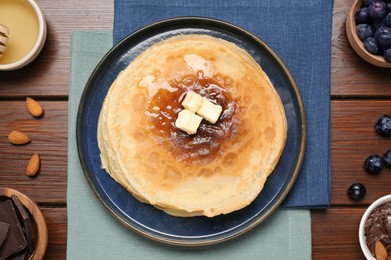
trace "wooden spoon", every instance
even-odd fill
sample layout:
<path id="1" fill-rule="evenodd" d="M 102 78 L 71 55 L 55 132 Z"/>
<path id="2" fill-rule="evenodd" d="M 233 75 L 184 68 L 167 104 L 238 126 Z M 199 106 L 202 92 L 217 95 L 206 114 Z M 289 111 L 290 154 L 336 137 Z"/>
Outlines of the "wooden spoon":
<path id="1" fill-rule="evenodd" d="M 9 32 L 9 28 L 4 25 L 0 24 L 0 57 L 1 57 L 5 50 L 7 46 L 9 38 L 8 39 Z"/>

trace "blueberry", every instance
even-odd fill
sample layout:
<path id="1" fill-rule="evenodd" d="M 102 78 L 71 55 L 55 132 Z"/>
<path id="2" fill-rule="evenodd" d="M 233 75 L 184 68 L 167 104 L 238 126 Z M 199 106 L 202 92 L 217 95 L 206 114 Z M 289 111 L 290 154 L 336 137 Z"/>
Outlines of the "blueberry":
<path id="1" fill-rule="evenodd" d="M 376 0 L 371 3 L 370 3 L 368 7 L 369 15 L 373 20 L 383 19 L 387 13 L 386 6 L 385 2 L 383 1 Z"/>
<path id="2" fill-rule="evenodd" d="M 355 14 L 355 20 L 356 24 L 358 24 L 369 23 L 370 19 L 369 16 L 369 12 L 367 7 L 366 7 L 359 9 Z"/>
<path id="3" fill-rule="evenodd" d="M 356 30 L 357 34 L 361 41 L 363 41 L 369 37 L 372 37 L 373 33 L 371 26 L 370 26 L 367 24 L 360 24 L 356 26 Z"/>
<path id="4" fill-rule="evenodd" d="M 388 12 L 391 11 L 391 2 L 387 2 L 386 5 L 386 9 Z"/>
<path id="5" fill-rule="evenodd" d="M 384 19 L 380 20 L 376 20 L 372 22 L 372 28 L 373 32 L 376 32 L 378 28 L 379 29 L 381 27 L 382 27 L 386 26 L 385 21 Z"/>
<path id="6" fill-rule="evenodd" d="M 365 164 L 365 169 L 370 173 L 379 173 L 383 167 L 384 166 L 384 162 L 382 158 L 378 155 L 377 154 L 373 154 L 366 159 Z"/>
<path id="7" fill-rule="evenodd" d="M 391 28 L 389 27 L 385 27 L 383 26 L 376 30 L 374 37 L 376 40 L 379 46 L 385 48 L 391 47 Z"/>
<path id="8" fill-rule="evenodd" d="M 368 52 L 372 54 L 376 54 L 379 53 L 379 48 L 374 38 L 372 37 L 367 38 L 364 42 L 364 47 Z"/>
<path id="9" fill-rule="evenodd" d="M 389 48 L 385 50 L 383 54 L 384 56 L 385 61 L 389 63 L 391 63 L 391 48 Z"/>
<path id="10" fill-rule="evenodd" d="M 384 154 L 384 162 L 386 166 L 391 167 L 391 149 L 387 150 Z"/>
<path id="11" fill-rule="evenodd" d="M 386 137 L 391 136 L 391 116 L 389 115 L 382 115 L 378 120 L 375 127 L 376 127 L 377 132 L 381 135 Z"/>
<path id="12" fill-rule="evenodd" d="M 365 186 L 363 184 L 359 183 L 354 183 L 349 187 L 348 192 L 348 193 L 351 199 L 356 201 L 360 200 L 365 196 L 366 190 Z"/>
<path id="13" fill-rule="evenodd" d="M 384 19 L 384 22 L 386 26 L 391 27 L 391 10 Z M 391 6 L 391 3 L 389 3 L 390 4 Z"/>
<path id="14" fill-rule="evenodd" d="M 375 0 L 362 0 L 362 6 L 367 7 Z"/>

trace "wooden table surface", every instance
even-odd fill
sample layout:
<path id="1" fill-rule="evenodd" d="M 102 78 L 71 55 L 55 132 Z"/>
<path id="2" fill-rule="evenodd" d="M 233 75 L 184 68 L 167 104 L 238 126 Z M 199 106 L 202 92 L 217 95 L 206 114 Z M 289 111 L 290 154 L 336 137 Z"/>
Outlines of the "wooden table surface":
<path id="1" fill-rule="evenodd" d="M 113 1 L 101 0 L 54 0 L 46 1 L 37 1 L 46 17 L 48 32 L 47 42 L 41 54 L 33 63 L 22 69 L 11 72 L 0 72 L 0 186 L 17 189 L 37 202 L 43 210 L 48 225 L 49 241 L 46 259 L 66 259 L 67 215 L 66 191 L 67 183 L 67 121 L 71 31 L 78 29 L 113 29 Z M 336 0 L 334 4 L 332 43 L 331 92 L 331 156 L 332 178 L 331 209 L 312 211 L 312 251 L 313 259 L 364 259 L 359 246 L 358 237 L 358 227 L 361 215 L 370 203 L 391 191 L 391 169 L 384 169 L 378 176 L 370 176 L 363 170 L 363 163 L 367 156 L 374 153 L 382 154 L 391 147 L 391 140 L 380 137 L 374 129 L 374 124 L 381 115 L 391 113 L 391 70 L 377 68 L 365 62 L 354 53 L 347 40 L 345 32 L 345 19 L 353 0 Z M 33 118 L 26 112 L 25 103 L 26 95 L 37 99 L 45 109 L 45 116 L 38 120 Z M 28 146 L 14 146 L 9 144 L 7 136 L 10 131 L 15 129 L 27 132 L 33 141 Z M 25 170 L 28 160 L 34 152 L 38 152 L 42 158 L 41 170 L 36 178 L 30 178 L 25 175 Z M 367 187 L 367 194 L 361 202 L 353 202 L 347 195 L 347 188 L 354 182 L 361 182 Z"/>

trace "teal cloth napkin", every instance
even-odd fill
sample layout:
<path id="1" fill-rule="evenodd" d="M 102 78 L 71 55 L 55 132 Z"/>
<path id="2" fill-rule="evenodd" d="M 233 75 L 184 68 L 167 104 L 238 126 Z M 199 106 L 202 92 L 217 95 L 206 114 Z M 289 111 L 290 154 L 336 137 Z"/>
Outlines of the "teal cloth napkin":
<path id="1" fill-rule="evenodd" d="M 129 230 L 113 217 L 97 198 L 88 184 L 85 178 L 78 158 L 76 142 L 76 120 L 79 101 L 87 79 L 96 65 L 112 45 L 112 33 L 108 31 L 74 31 L 72 38 L 71 70 L 69 92 L 68 143 L 68 177 L 67 204 L 68 212 L 67 259 L 141 259 L 200 259 L 204 258 L 213 259 L 298 259 L 302 260 L 311 259 L 311 220 L 309 210 L 279 209 L 269 218 L 247 233 L 237 238 L 217 245 L 195 248 L 186 248 L 164 245 L 141 236 Z"/>

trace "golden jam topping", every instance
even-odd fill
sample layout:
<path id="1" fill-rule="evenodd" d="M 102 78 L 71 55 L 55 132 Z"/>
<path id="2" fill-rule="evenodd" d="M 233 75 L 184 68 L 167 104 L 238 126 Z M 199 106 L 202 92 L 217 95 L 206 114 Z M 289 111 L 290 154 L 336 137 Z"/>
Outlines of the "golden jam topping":
<path id="1" fill-rule="evenodd" d="M 148 104 L 147 119 L 149 123 L 149 128 L 158 144 L 169 147 L 170 152 L 174 155 L 177 160 L 189 163 L 203 163 L 211 161 L 220 155 L 224 152 L 224 147 L 229 145 L 233 137 L 239 135 L 241 119 L 237 114 L 239 109 L 240 104 L 240 100 L 234 100 L 229 90 L 233 83 L 231 79 L 218 74 L 211 78 L 205 77 L 201 70 L 195 74 L 187 75 L 178 81 L 174 79 L 168 82 L 171 88 L 159 88 Z M 221 115 L 214 125 L 203 119 L 195 135 L 190 135 L 176 127 L 175 124 L 178 114 L 183 108 L 181 104 L 185 97 L 188 91 L 192 91 L 221 106 L 223 110 Z"/>

